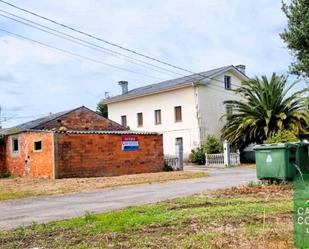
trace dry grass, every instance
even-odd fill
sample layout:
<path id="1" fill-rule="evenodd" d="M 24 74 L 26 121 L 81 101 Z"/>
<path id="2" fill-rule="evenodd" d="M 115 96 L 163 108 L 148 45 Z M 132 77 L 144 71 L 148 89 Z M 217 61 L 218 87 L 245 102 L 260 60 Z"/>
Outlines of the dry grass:
<path id="1" fill-rule="evenodd" d="M 175 172 L 164 172 L 154 173 L 138 174 L 109 177 L 81 178 L 60 179 L 54 180 L 46 179 L 14 178 L 0 179 L 0 201 L 34 196 L 47 195 L 70 193 L 75 192 L 89 192 L 112 187 L 139 184 L 148 184 L 168 181 L 204 177 L 208 174 L 201 172 L 189 172 L 177 171 Z"/>
<path id="2" fill-rule="evenodd" d="M 251 168 L 255 169 L 256 168 L 256 164 L 247 164 L 243 163 L 242 165 L 241 163 L 239 167 L 246 168 Z"/>

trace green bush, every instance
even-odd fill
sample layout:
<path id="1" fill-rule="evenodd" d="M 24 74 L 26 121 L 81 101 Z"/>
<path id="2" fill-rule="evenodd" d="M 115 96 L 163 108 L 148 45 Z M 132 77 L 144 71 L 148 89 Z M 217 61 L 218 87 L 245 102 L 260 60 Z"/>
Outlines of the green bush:
<path id="1" fill-rule="evenodd" d="M 8 171 L 3 172 L 0 176 L 0 178 L 7 178 L 11 177 L 11 173 Z"/>
<path id="2" fill-rule="evenodd" d="M 297 142 L 298 140 L 298 139 L 294 132 L 287 130 L 280 130 L 270 137 L 266 139 L 263 143 L 265 144 L 280 143 L 293 142 Z"/>
<path id="3" fill-rule="evenodd" d="M 190 153 L 189 157 L 192 163 L 194 163 L 200 165 L 204 165 L 205 163 L 205 152 L 203 148 L 201 147 L 199 147 L 193 150 L 191 150 L 191 155 Z"/>
<path id="4" fill-rule="evenodd" d="M 210 154 L 222 153 L 223 151 L 223 145 L 221 141 L 214 136 L 212 135 L 208 135 L 206 139 L 204 141 L 202 145 L 203 149 L 204 149 L 205 153 Z"/>
<path id="5" fill-rule="evenodd" d="M 189 156 L 189 161 L 196 164 L 203 165 L 205 164 L 205 153 L 212 154 L 218 153 L 222 153 L 223 151 L 223 145 L 221 141 L 214 136 L 212 135 L 208 135 L 204 141 L 203 140 L 202 146 L 192 150 Z"/>

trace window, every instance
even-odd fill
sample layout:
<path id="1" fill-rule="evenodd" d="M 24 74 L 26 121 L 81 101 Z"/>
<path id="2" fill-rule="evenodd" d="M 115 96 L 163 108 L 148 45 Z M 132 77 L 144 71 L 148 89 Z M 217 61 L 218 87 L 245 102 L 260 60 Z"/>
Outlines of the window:
<path id="1" fill-rule="evenodd" d="M 138 127 L 142 127 L 143 125 L 143 113 L 137 113 L 137 125 Z"/>
<path id="2" fill-rule="evenodd" d="M 161 110 L 155 110 L 155 124 L 157 125 L 161 124 Z"/>
<path id="3" fill-rule="evenodd" d="M 41 151 L 42 149 L 42 141 L 35 141 L 34 144 L 34 151 Z"/>
<path id="4" fill-rule="evenodd" d="M 121 116 L 121 122 L 122 126 L 127 127 L 127 119 L 126 115 L 122 115 L 124 116 Z"/>
<path id="5" fill-rule="evenodd" d="M 224 79 L 224 83 L 225 89 L 231 89 L 231 76 L 226 76 L 225 74 Z"/>
<path id="6" fill-rule="evenodd" d="M 14 153 L 18 153 L 19 151 L 19 142 L 18 138 L 13 138 L 12 141 L 12 152 Z"/>
<path id="7" fill-rule="evenodd" d="M 182 122 L 182 110 L 181 106 L 176 106 L 175 109 L 175 122 Z"/>
<path id="8" fill-rule="evenodd" d="M 233 110 L 232 111 L 232 106 L 226 106 L 226 113 L 227 115 L 231 115 Z"/>
<path id="9" fill-rule="evenodd" d="M 232 106 L 226 106 L 226 115 L 227 119 L 230 119 L 233 112 Z"/>
<path id="10" fill-rule="evenodd" d="M 183 138 L 181 137 L 177 137 L 175 140 L 176 144 L 178 144 L 182 145 L 183 143 Z"/>

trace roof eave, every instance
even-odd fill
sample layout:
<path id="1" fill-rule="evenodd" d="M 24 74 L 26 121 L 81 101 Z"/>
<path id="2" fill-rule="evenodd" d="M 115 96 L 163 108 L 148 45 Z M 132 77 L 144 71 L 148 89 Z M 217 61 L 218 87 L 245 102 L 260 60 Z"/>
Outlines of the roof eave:
<path id="1" fill-rule="evenodd" d="M 202 85 L 206 83 L 196 81 L 198 82 L 189 82 L 175 87 L 170 87 L 165 89 L 151 92 L 143 94 L 128 96 L 124 96 L 120 95 L 119 98 L 112 100 L 114 99 L 105 99 L 103 102 L 103 103 L 108 105 L 109 104 L 123 101 L 138 98 L 148 96 L 160 93 L 165 92 L 176 90 L 189 87 L 196 85 Z"/>

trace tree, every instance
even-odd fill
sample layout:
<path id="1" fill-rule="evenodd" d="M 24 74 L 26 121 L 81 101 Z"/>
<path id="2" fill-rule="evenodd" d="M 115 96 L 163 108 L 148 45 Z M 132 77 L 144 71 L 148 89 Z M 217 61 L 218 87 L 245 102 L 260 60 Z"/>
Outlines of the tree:
<path id="1" fill-rule="evenodd" d="M 101 100 L 97 105 L 97 112 L 101 114 L 103 117 L 108 118 L 108 108 L 107 104 L 104 103 L 104 100 Z"/>
<path id="2" fill-rule="evenodd" d="M 303 96 L 306 90 L 304 89 L 291 94 L 290 90 L 300 81 L 296 81 L 287 87 L 287 77 L 283 76 L 278 76 L 274 73 L 269 80 L 265 75 L 260 78 L 256 77 L 243 82 L 241 87 L 236 90 L 236 94 L 240 95 L 244 101 L 231 100 L 223 102 L 225 105 L 231 107 L 233 111 L 230 115 L 225 115 L 227 122 L 222 131 L 223 138 L 227 140 L 233 145 L 241 149 L 252 143 L 261 143 L 268 138 L 272 136 L 277 132 L 284 129 L 291 131 L 298 137 L 309 134 L 308 130 L 309 122 L 309 115 L 306 101 L 306 97 Z"/>
<path id="3" fill-rule="evenodd" d="M 309 0 L 291 0 L 289 5 L 283 3 L 282 9 L 288 19 L 288 27 L 280 35 L 283 40 L 287 43 L 287 46 L 291 51 L 295 58 L 295 62 L 291 63 L 290 69 L 291 73 L 308 78 L 309 78 L 309 15 Z"/>

